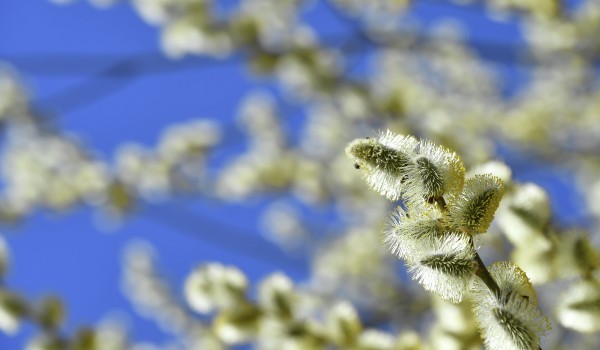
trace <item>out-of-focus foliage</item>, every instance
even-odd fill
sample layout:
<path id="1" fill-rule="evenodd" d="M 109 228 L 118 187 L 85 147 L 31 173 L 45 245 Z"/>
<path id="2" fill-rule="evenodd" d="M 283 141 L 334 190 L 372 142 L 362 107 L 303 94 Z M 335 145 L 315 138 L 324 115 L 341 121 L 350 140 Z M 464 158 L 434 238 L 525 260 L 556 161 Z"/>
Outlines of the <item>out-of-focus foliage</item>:
<path id="1" fill-rule="evenodd" d="M 439 193 L 469 189 L 457 196 L 450 223 L 468 220 L 467 233 L 487 233 L 474 237 L 486 257 L 515 262 L 490 271 L 500 281 L 506 269 L 524 272 L 536 288 L 539 308 L 549 316 L 553 328 L 542 347 L 592 349 L 599 347 L 600 315 L 599 267 L 600 167 L 600 103 L 596 63 L 600 54 L 600 4 L 593 0 L 579 0 L 575 6 L 559 0 L 488 0 L 479 15 L 518 20 L 524 35 L 530 79 L 507 98 L 498 75 L 454 28 L 441 24 L 430 37 L 406 30 L 405 19 L 419 0 L 333 1 L 327 3 L 358 34 L 336 50 L 338 43 L 305 22 L 302 11 L 310 11 L 311 0 L 247 0 L 224 12 L 210 0 L 135 0 L 130 3 L 143 20 L 159 28 L 163 52 L 173 59 L 192 54 L 220 58 L 240 54 L 254 74 L 275 80 L 286 97 L 307 114 L 296 134 L 286 133 L 286 118 L 274 98 L 252 92 L 240 105 L 239 126 L 247 136 L 248 148 L 216 170 L 206 166 L 227 128 L 209 119 L 169 127 L 153 149 L 131 144 L 120 147 L 112 159 L 103 159 L 76 137 L 63 132 L 36 114 L 16 74 L 4 69 L 0 74 L 0 123 L 5 135 L 1 152 L 3 184 L 0 200 L 0 221 L 24 221 L 33 210 L 65 211 L 82 204 L 112 218 L 127 219 L 141 203 L 186 194 L 233 202 L 274 194 L 279 199 L 265 211 L 264 228 L 272 239 L 286 249 L 299 249 L 312 259 L 310 279 L 296 284 L 279 273 L 252 287 L 238 269 L 209 263 L 191 272 L 184 292 L 190 308 L 204 315 L 199 317 L 182 304 L 183 286 L 171 286 L 162 279 L 147 248 L 135 245 L 124 260 L 124 281 L 128 295 L 142 314 L 157 321 L 175 339 L 169 349 L 222 349 L 231 344 L 249 342 L 261 349 L 317 349 L 329 346 L 352 349 L 478 349 L 484 346 L 468 309 L 474 308 L 479 318 L 507 319 L 506 312 L 521 313 L 521 302 L 508 295 L 502 308 L 486 295 L 454 305 L 430 297 L 400 274 L 397 262 L 383 245 L 382 229 L 391 208 L 389 202 L 370 190 L 343 154 L 347 143 L 378 129 L 425 137 L 460 154 L 470 178 L 490 173 L 504 182 L 502 191 L 496 179 L 456 184 L 454 174 L 465 171 L 456 162 L 421 183 L 392 183 L 382 167 L 369 175 L 370 186 L 396 200 L 400 195 L 398 185 L 427 187 L 424 200 L 439 198 Z M 128 340 L 121 327 L 110 320 L 66 335 L 60 330 L 67 309 L 54 296 L 39 302 L 22 297 L 6 284 L 0 286 L 0 330 L 14 333 L 22 322 L 32 322 L 40 331 L 26 349 L 154 349 L 159 347 Z M 559 226 L 546 192 L 536 184 L 513 181 L 509 167 L 494 160 L 499 145 L 515 145 L 532 157 L 553 163 L 574 174 L 592 220 L 572 229 Z M 319 233 L 297 208 L 298 203 L 307 208 L 332 207 L 340 224 L 330 236 Z M 363 76 L 351 74 L 353 49 L 372 49 L 371 64 Z M 470 199 L 483 188 L 493 206 L 467 218 Z M 446 161 L 442 147 L 431 151 L 414 171 L 423 174 L 433 166 Z M 544 327 L 535 317 L 518 333 L 521 338 Z M 8 249 L 0 245 L 0 272 L 8 274 Z M 461 241 L 436 243 L 440 251 L 457 248 Z M 431 228 L 439 214 L 433 211 L 425 215 Z M 499 326 L 485 327 L 484 334 L 498 334 Z M 116 1 L 90 0 L 98 6 L 109 6 Z M 397 223 L 416 230 L 411 218 Z M 397 244 L 395 252 L 406 256 L 406 246 Z M 370 148 L 365 155 L 381 155 L 382 149 Z M 358 167 L 378 165 L 367 157 Z M 407 218 L 411 210 L 398 212 L 398 218 Z M 496 211 L 500 191 L 506 192 Z M 402 156 L 392 159 L 402 166 Z"/>

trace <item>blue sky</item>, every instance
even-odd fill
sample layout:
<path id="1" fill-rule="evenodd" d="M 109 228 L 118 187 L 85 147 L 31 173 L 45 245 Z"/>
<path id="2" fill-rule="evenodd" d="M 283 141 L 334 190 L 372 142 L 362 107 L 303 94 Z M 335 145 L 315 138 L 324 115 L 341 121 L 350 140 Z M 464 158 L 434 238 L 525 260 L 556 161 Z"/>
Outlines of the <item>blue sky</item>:
<path id="1" fill-rule="evenodd" d="M 123 59 L 142 54 L 167 67 L 177 67 L 180 62 L 171 63 L 160 54 L 156 30 L 143 23 L 127 5 L 101 11 L 85 3 L 62 7 L 43 1 L 1 1 L 0 6 L 0 56 L 16 64 L 29 88 L 36 106 L 58 122 L 64 130 L 77 134 L 92 148 L 109 160 L 117 146 L 129 140 L 150 146 L 156 143 L 162 129 L 167 125 L 202 117 L 229 121 L 235 114 L 237 101 L 251 88 L 262 84 L 246 78 L 245 68 L 236 63 L 195 60 L 192 65 L 210 67 L 197 69 L 176 69 L 166 74 L 145 74 L 129 79 L 100 78 L 92 80 L 88 77 Z M 21 226 L 6 231 L 13 257 L 13 267 L 6 284 L 35 299 L 49 293 L 58 294 L 68 302 L 69 316 L 67 328 L 94 323 L 111 310 L 123 310 L 132 314 L 130 305 L 121 294 L 119 283 L 121 254 L 126 243 L 136 238 L 148 240 L 158 247 L 163 270 L 175 288 L 179 288 L 184 277 L 195 265 L 203 261 L 217 260 L 242 266 L 245 272 L 256 278 L 281 268 L 289 258 L 256 236 L 245 249 L 270 253 L 275 261 L 259 262 L 217 247 L 198 236 L 216 236 L 217 244 L 228 245 L 228 237 L 221 226 L 190 214 L 181 218 L 181 211 L 168 204 L 145 207 L 126 221 L 118 231 L 112 234 L 99 233 L 94 224 L 94 214 L 84 208 L 63 214 L 37 213 Z M 253 208 L 235 208 L 197 202 L 180 204 L 222 221 L 228 218 L 233 210 L 243 234 L 256 234 Z M 134 317 L 131 331 L 135 339 L 157 341 L 164 337 L 152 323 Z M 24 337 L 9 339 L 0 334 L 0 349 L 20 349 Z M 161 224 L 151 220 L 154 211 L 169 211 L 175 213 L 167 215 L 178 224 Z M 86 54 L 96 59 L 84 60 L 81 71 L 72 72 Z M 64 57 L 75 54 L 74 62 L 64 65 Z M 72 92 L 72 86 L 87 89 L 88 93 Z"/>
<path id="2" fill-rule="evenodd" d="M 35 107 L 54 119 L 63 129 L 78 135 L 103 158 L 110 159 L 117 146 L 127 141 L 135 141 L 149 146 L 155 144 L 163 128 L 167 125 L 202 117 L 228 122 L 235 116 L 238 102 L 251 89 L 275 90 L 272 82 L 251 77 L 237 56 L 221 62 L 196 58 L 173 62 L 161 56 L 157 30 L 144 23 L 126 3 L 102 11 L 84 2 L 64 7 L 40 0 L 1 0 L 0 5 L 0 59 L 15 65 L 30 90 Z M 177 289 L 185 276 L 198 262 L 216 260 L 239 266 L 254 279 L 281 269 L 298 279 L 307 274 L 306 259 L 289 257 L 257 235 L 257 213 L 262 203 L 234 206 L 199 200 L 188 200 L 180 202 L 148 205 L 124 222 L 117 232 L 110 234 L 100 232 L 95 228 L 93 212 L 81 208 L 62 214 L 36 213 L 19 227 L 5 229 L 13 257 L 13 267 L 6 281 L 7 285 L 33 298 L 38 298 L 48 293 L 58 294 L 68 302 L 69 314 L 67 328 L 94 323 L 112 310 L 123 310 L 132 315 L 133 339 L 159 341 L 164 337 L 153 324 L 135 316 L 119 290 L 120 256 L 125 243 L 137 238 L 149 240 L 157 247 L 162 270 Z M 452 17 L 460 19 L 468 29 L 471 41 L 504 43 L 518 47 L 521 43 L 517 24 L 486 20 L 477 6 L 464 9 L 417 1 L 415 16 L 427 31 L 429 24 L 441 18 Z M 547 168 L 529 171 L 524 160 L 511 157 L 518 178 L 538 181 L 552 193 L 555 207 L 566 213 L 573 211 L 575 199 L 568 196 L 568 179 Z M 127 63 L 139 57 L 146 63 L 160 66 L 162 73 L 152 69 L 124 78 L 107 77 L 99 74 L 115 63 Z M 342 33 L 348 29 L 329 12 L 326 6 L 318 4 L 306 16 L 323 33 Z M 509 91 L 524 79 L 524 73 L 509 64 L 502 67 Z M 0 333 L 0 349 L 19 349 L 30 330 L 26 328 L 17 338 L 7 338 Z M 482 46 L 482 54 L 491 58 L 502 56 L 504 61 L 514 59 L 514 52 L 492 52 Z M 171 219 L 169 224 L 151 218 L 158 210 Z M 254 251 L 254 258 L 236 253 L 242 249 Z M 236 235 L 255 236 L 250 240 L 235 240 Z M 234 250 L 222 248 L 229 243 L 238 244 Z M 262 262 L 257 256 L 268 256 Z M 228 233 L 232 224 L 236 231 Z"/>

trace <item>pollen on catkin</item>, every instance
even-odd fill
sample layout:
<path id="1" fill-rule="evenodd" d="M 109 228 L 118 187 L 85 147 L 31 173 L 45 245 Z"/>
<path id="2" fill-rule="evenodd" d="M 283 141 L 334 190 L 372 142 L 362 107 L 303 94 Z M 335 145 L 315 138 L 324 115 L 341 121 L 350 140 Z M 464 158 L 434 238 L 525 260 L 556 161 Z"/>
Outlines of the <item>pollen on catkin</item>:
<path id="1" fill-rule="evenodd" d="M 548 319 L 538 309 L 536 296 L 529 280 L 523 271 L 511 262 L 498 262 L 489 267 L 490 276 L 496 281 L 500 290 L 500 295 L 494 294 L 481 279 L 474 279 L 471 290 L 473 309 L 487 349 L 525 350 L 538 350 L 540 342 L 540 338 L 550 327 Z"/>
<path id="2" fill-rule="evenodd" d="M 346 153 L 355 163 L 356 167 L 364 172 L 367 182 L 372 189 L 392 200 L 397 200 L 401 199 L 403 184 L 408 168 L 411 164 L 414 154 L 414 150 L 418 142 L 415 138 L 409 136 L 395 135 L 389 131 L 377 138 L 359 139 L 355 140 L 348 145 L 346 149 Z"/>
<path id="3" fill-rule="evenodd" d="M 390 247 L 391 251 L 401 259 L 407 259 L 412 255 L 426 252 L 432 246 L 434 238 L 439 238 L 444 234 L 441 222 L 442 214 L 440 210 L 435 207 L 407 211 L 399 205 L 392 213 L 385 230 L 385 238 L 384 242 Z"/>
<path id="4" fill-rule="evenodd" d="M 465 169 L 463 164 L 459 157 L 452 151 L 426 140 L 420 140 L 418 146 L 415 156 L 411 165 L 408 170 L 406 191 L 409 198 L 415 198 L 424 199 L 430 201 L 440 198 L 445 194 L 459 192 L 462 188 L 464 184 Z"/>
<path id="5" fill-rule="evenodd" d="M 448 223 L 451 227 L 469 234 L 474 234 L 483 233 L 487 230 L 493 219 L 496 210 L 504 193 L 504 185 L 500 179 L 491 175 L 477 175 L 466 181 L 464 187 L 459 195 L 451 199 Z"/>
<path id="6" fill-rule="evenodd" d="M 427 290 L 436 293 L 444 300 L 451 302 L 460 302 L 464 295 L 468 283 L 474 271 L 474 258 L 475 252 L 469 241 L 469 237 L 463 234 L 457 233 L 451 233 L 435 239 L 431 241 L 429 249 L 424 249 L 411 255 L 407 260 L 408 269 L 414 279 L 418 281 Z"/>
<path id="7" fill-rule="evenodd" d="M 492 264 L 488 269 L 501 290 L 511 291 L 511 293 L 519 295 L 525 298 L 537 306 L 537 296 L 530 280 L 524 271 L 517 265 L 510 261 L 500 261 Z"/>

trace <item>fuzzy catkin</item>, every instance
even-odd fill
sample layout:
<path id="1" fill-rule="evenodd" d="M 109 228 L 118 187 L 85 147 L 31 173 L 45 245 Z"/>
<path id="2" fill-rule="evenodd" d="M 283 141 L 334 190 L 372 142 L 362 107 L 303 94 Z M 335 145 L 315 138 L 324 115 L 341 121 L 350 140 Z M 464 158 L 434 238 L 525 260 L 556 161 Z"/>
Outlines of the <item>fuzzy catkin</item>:
<path id="1" fill-rule="evenodd" d="M 368 184 L 374 190 L 390 199 L 395 201 L 401 199 L 403 191 L 403 186 L 408 168 L 412 162 L 413 151 L 419 141 L 409 136 L 398 136 L 389 131 L 377 138 L 358 139 L 352 142 L 347 146 L 346 151 L 347 155 L 355 162 L 355 166 L 363 171 Z"/>
<path id="2" fill-rule="evenodd" d="M 461 194 L 451 200 L 450 213 L 448 219 L 448 223 L 454 228 L 470 234 L 484 233 L 488 228 L 494 218 L 494 214 L 499 204 L 504 192 L 504 185 L 500 179 L 491 175 L 477 175 L 472 178 L 467 180 Z"/>
<path id="3" fill-rule="evenodd" d="M 523 271 L 511 262 L 498 262 L 489 267 L 490 276 L 497 282 L 501 295 L 494 294 L 481 279 L 474 279 L 471 289 L 473 304 L 473 310 L 483 337 L 487 349 L 528 350 L 538 350 L 541 335 L 551 328 L 549 322 L 538 308 L 536 296 L 529 280 Z"/>
<path id="4" fill-rule="evenodd" d="M 444 300 L 457 303 L 461 301 L 466 291 L 468 282 L 473 274 L 474 268 L 473 260 L 475 252 L 470 244 L 468 236 L 461 234 L 451 233 L 442 237 L 431 240 L 428 248 L 414 254 L 407 259 L 408 269 L 414 279 L 418 281 L 425 289 L 438 295 Z"/>

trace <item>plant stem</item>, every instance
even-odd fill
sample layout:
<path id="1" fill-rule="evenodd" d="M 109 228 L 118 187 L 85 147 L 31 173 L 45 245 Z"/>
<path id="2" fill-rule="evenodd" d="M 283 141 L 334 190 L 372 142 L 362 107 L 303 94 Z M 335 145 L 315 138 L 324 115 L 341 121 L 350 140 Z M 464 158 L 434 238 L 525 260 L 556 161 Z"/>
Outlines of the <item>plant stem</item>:
<path id="1" fill-rule="evenodd" d="M 478 253 L 476 251 L 474 260 L 477 264 L 477 268 L 475 273 L 486 285 L 496 296 L 498 298 L 500 298 L 501 291 L 497 283 L 492 277 Z"/>
<path id="2" fill-rule="evenodd" d="M 477 264 L 477 268 L 475 273 L 498 298 L 500 297 L 500 289 L 498 285 L 492 277 L 481 258 L 476 251 L 474 259 Z M 439 197 L 434 199 L 436 203 L 443 211 L 447 211 L 447 205 L 443 197 Z M 472 236 L 470 240 L 472 246 L 474 247 Z"/>

